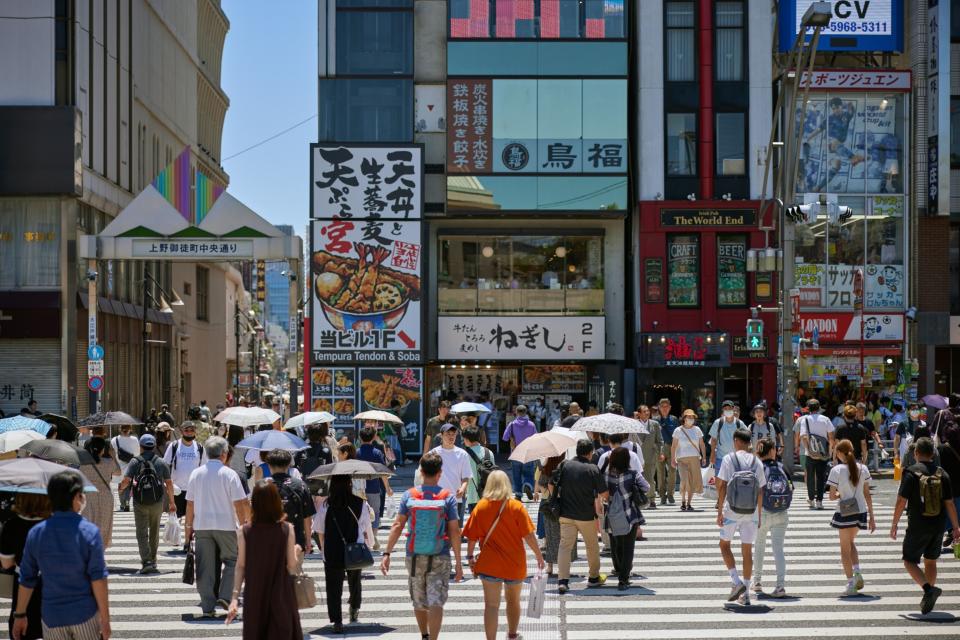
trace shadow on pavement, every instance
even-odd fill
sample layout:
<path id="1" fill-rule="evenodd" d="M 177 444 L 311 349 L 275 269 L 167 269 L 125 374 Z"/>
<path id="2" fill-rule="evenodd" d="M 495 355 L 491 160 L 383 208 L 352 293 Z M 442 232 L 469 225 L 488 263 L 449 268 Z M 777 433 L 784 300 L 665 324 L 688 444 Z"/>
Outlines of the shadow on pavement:
<path id="1" fill-rule="evenodd" d="M 960 619 L 950 613 L 942 612 L 932 612 L 925 615 L 917 613 L 915 614 L 902 614 L 899 616 L 903 619 L 918 622 L 941 624 L 950 624 L 960 622 Z"/>

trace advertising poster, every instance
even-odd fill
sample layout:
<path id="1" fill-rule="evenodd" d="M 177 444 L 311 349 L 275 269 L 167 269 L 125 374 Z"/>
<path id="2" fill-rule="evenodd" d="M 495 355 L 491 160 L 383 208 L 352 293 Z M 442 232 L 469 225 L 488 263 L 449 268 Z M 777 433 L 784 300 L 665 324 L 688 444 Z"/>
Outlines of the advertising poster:
<path id="1" fill-rule="evenodd" d="M 865 307 L 869 309 L 890 308 L 903 308 L 905 304 L 904 291 L 904 274 L 903 265 L 881 264 L 879 265 L 868 265 L 865 270 L 865 282 L 864 287 Z"/>
<path id="2" fill-rule="evenodd" d="M 802 100 L 798 100 L 796 110 L 797 126 L 802 135 L 799 172 L 798 193 L 813 192 L 852 193 L 902 193 L 902 173 L 900 165 L 902 145 L 896 131 L 899 100 L 865 94 L 837 92 L 833 94 L 818 94 L 808 100 L 806 111 L 802 113 Z"/>
<path id="3" fill-rule="evenodd" d="M 403 425 L 391 425 L 401 442 L 403 453 L 408 454 L 420 453 L 422 448 L 421 427 L 423 420 L 423 368 L 361 368 L 360 373 L 360 403 L 362 411 L 371 410 L 387 411 L 396 415 L 403 421 Z"/>
<path id="4" fill-rule="evenodd" d="M 336 418 L 333 424 L 333 429 L 340 433 L 351 431 L 356 427 L 353 417 L 357 412 L 356 407 L 356 380 L 354 368 L 312 368 L 311 373 L 311 411 L 326 411 L 333 414 Z"/>
<path id="5" fill-rule="evenodd" d="M 873 264 L 862 267 L 858 265 L 830 264 L 798 264 L 796 268 L 796 281 L 801 293 L 801 306 L 805 308 L 819 307 L 841 309 L 854 309 L 854 282 L 856 269 L 864 269 L 864 305 L 866 309 L 902 309 L 905 303 L 904 290 L 904 269 L 902 265 L 890 264 Z"/>
<path id="6" fill-rule="evenodd" d="M 528 359 L 533 360 L 602 360 L 605 356 L 605 319 L 601 317 L 568 316 L 500 317 L 471 317 L 439 316 L 438 321 L 438 354 L 440 359 L 449 360 L 473 359 L 504 360 Z"/>
<path id="7" fill-rule="evenodd" d="M 523 383 L 522 388 L 525 393 L 586 393 L 586 368 L 581 365 L 536 365 L 536 366 L 523 366 Z"/>
<path id="8" fill-rule="evenodd" d="M 663 303 L 663 260 L 658 258 L 649 258 L 644 261 L 645 302 L 650 303 Z"/>
<path id="9" fill-rule="evenodd" d="M 717 255 L 718 267 L 717 275 L 718 283 L 718 306 L 746 306 L 747 302 L 746 240 L 743 236 L 718 239 L 718 254 Z"/>
<path id="10" fill-rule="evenodd" d="M 311 264 L 312 332 L 313 361 L 317 364 L 332 364 L 348 362 L 375 363 L 405 363 L 419 361 L 421 349 L 421 227 L 419 222 L 339 219 L 327 221 L 314 221 Z"/>
<path id="11" fill-rule="evenodd" d="M 315 219 L 343 218 L 400 219 L 419 219 L 422 214 L 423 190 L 423 151 L 420 145 L 365 146 L 361 145 L 336 146 L 312 144 L 311 217 Z"/>
<path id="12" fill-rule="evenodd" d="M 668 305 L 672 307 L 699 307 L 699 235 L 676 235 L 670 237 L 668 249 Z"/>
<path id="13" fill-rule="evenodd" d="M 450 79 L 447 84 L 447 96 L 446 111 L 450 119 L 447 137 L 447 170 L 451 173 L 487 173 L 491 172 L 492 134 L 492 79 Z"/>
<path id="14" fill-rule="evenodd" d="M 460 397 L 474 396 L 485 393 L 491 396 L 510 395 L 516 394 L 520 389 L 516 369 L 492 369 L 472 370 L 460 368 L 462 369 L 446 369 L 444 375 L 443 386 L 446 391 Z"/>

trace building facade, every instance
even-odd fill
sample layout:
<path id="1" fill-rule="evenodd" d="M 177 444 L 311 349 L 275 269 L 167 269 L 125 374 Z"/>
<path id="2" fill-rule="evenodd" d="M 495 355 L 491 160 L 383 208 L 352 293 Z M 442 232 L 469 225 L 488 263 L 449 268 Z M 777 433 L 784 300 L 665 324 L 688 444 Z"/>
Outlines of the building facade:
<path id="1" fill-rule="evenodd" d="M 99 340 L 106 353 L 102 407 L 140 413 L 142 407 L 179 403 L 184 393 L 177 314 L 161 314 L 148 302 L 147 317 L 152 329 L 147 347 L 148 398 L 141 393 L 144 346 L 141 324 L 146 289 L 157 302 L 161 294 L 151 278 L 168 291 L 177 288 L 170 263 L 105 261 L 93 269 L 77 258 L 76 236 L 98 233 L 187 146 L 192 148 L 190 169 L 223 186 L 228 179 L 220 164 L 220 140 L 228 99 L 220 87 L 220 62 L 228 21 L 217 0 L 162 3 L 149 0 L 34 2 L 0 2 L 0 129 L 0 165 L 19 169 L 5 174 L 0 187 L 0 230 L 3 280 L 0 284 L 0 306 L 9 318 L 0 333 L 0 357 L 5 373 L 0 409 L 17 410 L 32 395 L 43 409 L 83 417 L 91 410 L 87 389 L 86 334 L 88 326 L 87 287 L 91 279 L 97 283 Z"/>

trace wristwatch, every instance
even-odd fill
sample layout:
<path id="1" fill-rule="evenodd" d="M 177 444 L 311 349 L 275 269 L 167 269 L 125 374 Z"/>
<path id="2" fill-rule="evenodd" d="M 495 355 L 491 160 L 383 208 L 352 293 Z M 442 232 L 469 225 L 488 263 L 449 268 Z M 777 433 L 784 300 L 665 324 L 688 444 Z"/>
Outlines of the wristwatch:
<path id="1" fill-rule="evenodd" d="M 11 616 L 15 619 L 23 619 L 27 617 L 27 613 L 26 612 L 20 613 L 22 612 L 14 612 Z"/>
<path id="2" fill-rule="evenodd" d="M 392 552 L 390 551 L 385 551 L 380 554 L 383 556 L 390 556 Z"/>

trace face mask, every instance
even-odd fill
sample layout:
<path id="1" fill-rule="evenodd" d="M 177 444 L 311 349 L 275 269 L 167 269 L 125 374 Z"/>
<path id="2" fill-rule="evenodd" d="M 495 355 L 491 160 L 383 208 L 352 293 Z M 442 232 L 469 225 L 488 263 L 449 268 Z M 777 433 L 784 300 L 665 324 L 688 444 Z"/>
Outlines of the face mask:
<path id="1" fill-rule="evenodd" d="M 911 418 L 916 419 L 920 416 L 920 412 L 916 410 L 912 410 L 909 412 Z"/>
<path id="2" fill-rule="evenodd" d="M 191 442 L 195 439 L 196 435 L 190 435 L 184 434 L 183 433 L 182 438 L 185 442 Z"/>
<path id="3" fill-rule="evenodd" d="M 684 422 L 686 426 L 691 426 L 694 424 L 695 420 L 696 419 L 688 417 L 684 419 Z"/>
<path id="4" fill-rule="evenodd" d="M 735 413 L 731 410 L 724 410 L 723 414 L 725 418 L 732 418 L 734 414 Z"/>

